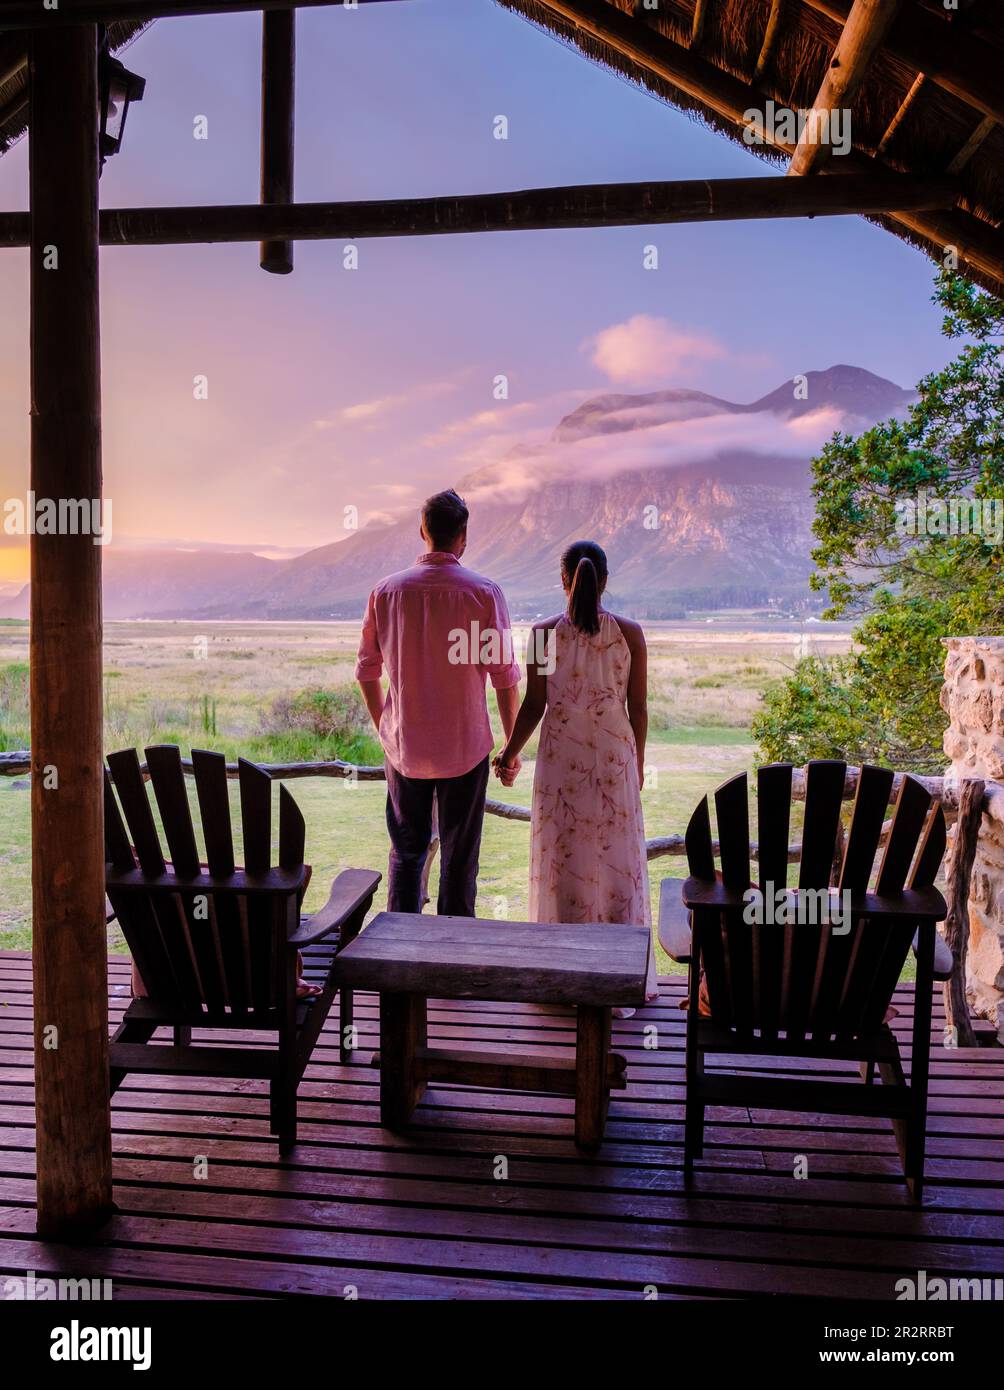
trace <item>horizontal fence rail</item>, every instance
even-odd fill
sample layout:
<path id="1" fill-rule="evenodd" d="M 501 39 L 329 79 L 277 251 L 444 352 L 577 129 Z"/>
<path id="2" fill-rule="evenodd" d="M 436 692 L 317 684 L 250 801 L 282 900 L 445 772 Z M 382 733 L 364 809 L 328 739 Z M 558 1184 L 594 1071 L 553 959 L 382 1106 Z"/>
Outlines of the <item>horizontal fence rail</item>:
<path id="1" fill-rule="evenodd" d="M 320 777 L 369 782 L 386 781 L 385 770 L 382 766 L 359 765 L 337 759 L 322 761 L 258 764 L 274 780 L 288 780 L 307 777 Z M 962 783 L 935 776 L 917 776 L 917 780 L 941 803 L 949 816 L 957 815 Z M 647 840 L 647 856 L 649 860 L 667 856 L 681 856 L 686 853 L 683 835 L 670 835 Z M 983 813 L 1004 825 L 1004 784 L 987 781 L 982 806 Z M 0 776 L 26 775 L 31 771 L 30 751 L 0 752 Z M 531 808 L 487 798 L 486 812 L 499 818 L 526 823 L 531 821 Z M 842 799 L 851 801 L 856 793 L 860 769 L 848 766 Z M 792 797 L 797 800 L 805 800 L 806 776 L 804 768 L 795 768 L 792 780 Z M 801 844 L 794 844 L 788 848 L 788 863 L 798 863 L 801 855 Z M 238 763 L 227 763 L 227 777 L 237 779 Z M 891 795 L 897 796 L 904 774 L 896 774 Z M 186 774 L 193 775 L 192 759 L 182 758 L 182 767 Z M 758 860 L 758 844 L 750 845 L 752 860 Z M 883 828 L 882 843 L 888 831 L 888 822 Z M 148 772 L 144 762 L 141 766 L 144 776 Z M 714 853 L 718 855 L 719 845 L 714 842 Z"/>

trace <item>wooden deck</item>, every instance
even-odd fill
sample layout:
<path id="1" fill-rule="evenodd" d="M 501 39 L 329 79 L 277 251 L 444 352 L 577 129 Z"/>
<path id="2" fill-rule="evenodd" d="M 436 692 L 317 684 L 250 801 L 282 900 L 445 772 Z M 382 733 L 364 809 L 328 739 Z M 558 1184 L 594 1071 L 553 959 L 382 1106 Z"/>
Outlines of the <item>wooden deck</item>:
<path id="1" fill-rule="evenodd" d="M 909 1203 L 889 1129 L 884 1122 L 742 1110 L 710 1109 L 705 1155 L 689 1194 L 682 1187 L 683 977 L 663 980 L 660 1003 L 615 1026 L 615 1046 L 628 1055 L 629 1090 L 613 1095 L 605 1145 L 595 1159 L 581 1158 L 571 1141 L 571 1099 L 438 1087 L 419 1106 L 416 1128 L 403 1137 L 379 1128 L 376 1074 L 367 1064 L 376 1040 L 376 1000 L 358 995 L 361 1062 L 339 1066 L 334 1021 L 330 1021 L 300 1091 L 300 1142 L 291 1161 L 279 1164 L 260 1083 L 130 1076 L 113 1102 L 117 1214 L 93 1245 L 49 1246 L 34 1238 L 30 959 L 25 953 L 0 953 L 0 1272 L 112 1278 L 117 1298 L 352 1296 L 364 1298 L 639 1298 L 654 1284 L 663 1299 L 780 1295 L 890 1299 L 896 1279 L 919 1271 L 985 1277 L 1004 1274 L 1004 1050 L 945 1051 L 940 1045 L 941 1009 L 938 998 L 928 1134 L 928 1186 L 923 1211 Z M 569 1054 L 574 1038 L 571 1015 L 554 1009 L 452 1002 L 430 1005 L 430 1039 L 484 1051 L 516 1045 Z M 110 966 L 111 1009 L 116 1020 L 128 996 L 128 961 L 117 957 Z M 911 990 L 900 988 L 896 1027 L 908 1063 Z M 808 1161 L 807 1179 L 792 1176 L 798 1154 Z M 646 1029 L 655 1024 L 660 1046 L 645 1048 Z"/>

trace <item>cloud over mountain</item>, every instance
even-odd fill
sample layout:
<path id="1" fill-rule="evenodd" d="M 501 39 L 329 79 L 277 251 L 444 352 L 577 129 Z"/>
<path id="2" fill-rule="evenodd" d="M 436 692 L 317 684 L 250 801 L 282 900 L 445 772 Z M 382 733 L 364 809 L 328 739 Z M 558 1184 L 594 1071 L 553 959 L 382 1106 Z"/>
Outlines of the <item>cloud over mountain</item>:
<path id="1" fill-rule="evenodd" d="M 628 612 L 655 617 L 695 606 L 802 601 L 807 596 L 813 511 L 809 461 L 836 429 L 855 432 L 905 409 L 913 394 L 863 369 L 841 365 L 790 380 L 757 401 L 743 404 L 687 388 L 593 396 L 581 401 L 542 439 L 506 445 L 458 483 L 472 510 L 466 562 L 502 583 L 517 613 L 530 616 L 561 604 L 558 559 L 568 543 L 588 536 L 609 552 L 611 597 Z M 418 548 L 417 498 L 389 492 L 398 509 L 343 539 L 288 560 L 268 560 L 257 554 L 204 554 L 188 551 L 108 551 L 104 601 L 109 617 L 288 618 L 358 617 L 370 588 L 381 576 L 411 564 Z M 27 588 L 15 600 L 0 601 L 0 615 L 27 612 Z"/>

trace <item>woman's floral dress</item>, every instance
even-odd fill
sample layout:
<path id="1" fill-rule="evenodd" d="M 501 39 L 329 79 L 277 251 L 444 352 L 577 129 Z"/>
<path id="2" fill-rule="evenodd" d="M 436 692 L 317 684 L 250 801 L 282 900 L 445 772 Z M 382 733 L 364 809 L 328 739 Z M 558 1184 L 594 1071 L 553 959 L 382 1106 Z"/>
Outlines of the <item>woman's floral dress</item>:
<path id="1" fill-rule="evenodd" d="M 627 715 L 626 698 L 631 662 L 629 649 L 616 619 L 601 610 L 598 634 L 583 634 L 563 615 L 552 632 L 554 669 L 547 677 L 547 706 L 540 737 L 533 788 L 530 881 L 530 917 L 539 922 L 651 924 L 646 848 L 634 735 Z M 653 948 L 646 993 L 653 995 L 657 989 Z"/>

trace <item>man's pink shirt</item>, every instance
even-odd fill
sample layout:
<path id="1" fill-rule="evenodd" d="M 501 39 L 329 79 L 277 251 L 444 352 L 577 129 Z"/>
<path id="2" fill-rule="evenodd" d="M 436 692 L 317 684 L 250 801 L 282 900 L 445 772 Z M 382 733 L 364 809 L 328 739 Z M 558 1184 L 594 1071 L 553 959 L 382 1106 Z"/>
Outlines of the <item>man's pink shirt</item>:
<path id="1" fill-rule="evenodd" d="M 385 668 L 390 682 L 379 731 L 386 757 L 397 771 L 410 778 L 440 778 L 459 776 L 471 770 L 491 751 L 494 743 L 486 705 L 486 676 L 497 690 L 517 685 L 521 669 L 513 658 L 510 618 L 503 593 L 494 582 L 463 567 L 453 553 L 434 551 L 420 555 L 413 567 L 385 578 L 371 591 L 366 610 L 355 672 L 356 680 L 379 680 Z M 463 646 L 457 636 L 464 633 L 471 660 L 450 661 Z M 481 645 L 485 633 L 499 634 L 495 652 Z M 497 662 L 479 660 L 481 653 L 502 658 Z"/>

